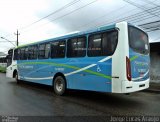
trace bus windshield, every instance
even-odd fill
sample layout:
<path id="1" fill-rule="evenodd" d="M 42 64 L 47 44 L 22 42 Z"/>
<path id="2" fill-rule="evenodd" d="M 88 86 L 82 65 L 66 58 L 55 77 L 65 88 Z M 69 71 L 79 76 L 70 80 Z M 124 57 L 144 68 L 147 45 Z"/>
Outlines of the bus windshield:
<path id="1" fill-rule="evenodd" d="M 131 26 L 130 25 L 128 29 L 129 33 L 129 44 L 130 48 L 131 48 L 135 51 L 142 54 L 148 54 L 149 52 L 149 48 L 148 35 L 146 33 L 139 29 L 135 27 Z"/>
<path id="2" fill-rule="evenodd" d="M 7 60 L 7 67 L 11 65 L 12 61 L 13 49 L 12 49 L 8 51 Z"/>

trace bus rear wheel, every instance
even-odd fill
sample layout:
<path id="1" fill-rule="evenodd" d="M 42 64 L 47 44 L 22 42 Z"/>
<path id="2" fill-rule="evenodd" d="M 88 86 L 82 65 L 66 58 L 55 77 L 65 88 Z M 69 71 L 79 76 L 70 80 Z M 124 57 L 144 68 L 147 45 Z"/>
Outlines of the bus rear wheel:
<path id="1" fill-rule="evenodd" d="M 57 76 L 54 80 L 54 91 L 56 94 L 61 96 L 64 95 L 64 94 L 66 90 L 66 82 L 64 78 L 65 77 L 59 76 Z"/>

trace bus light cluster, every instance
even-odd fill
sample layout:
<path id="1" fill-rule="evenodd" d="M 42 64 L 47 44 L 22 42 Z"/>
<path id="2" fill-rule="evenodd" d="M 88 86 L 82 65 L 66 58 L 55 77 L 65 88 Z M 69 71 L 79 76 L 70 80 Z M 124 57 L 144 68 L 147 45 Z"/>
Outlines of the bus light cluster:
<path id="1" fill-rule="evenodd" d="M 126 74 L 127 72 L 126 76 L 127 74 L 127 78 L 130 82 L 131 80 L 131 67 L 130 60 L 126 55 L 126 72 L 127 70 Z"/>

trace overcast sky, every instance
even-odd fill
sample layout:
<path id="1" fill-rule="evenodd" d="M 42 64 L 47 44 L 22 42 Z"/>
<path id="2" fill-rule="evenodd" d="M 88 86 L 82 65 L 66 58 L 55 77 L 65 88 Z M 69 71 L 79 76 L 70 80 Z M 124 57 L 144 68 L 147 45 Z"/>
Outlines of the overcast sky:
<path id="1" fill-rule="evenodd" d="M 4 37 L 11 41 L 15 41 L 16 37 L 14 34 L 18 28 L 20 33 L 19 40 L 21 45 L 23 44 L 50 38 L 68 33 L 72 32 L 77 31 L 85 30 L 91 28 L 107 24 L 111 24 L 117 21 L 123 20 L 127 17 L 138 13 L 143 11 L 133 5 L 129 4 L 123 0 L 62 0 L 5 0 L 0 0 L 0 13 L 1 17 L 0 22 L 0 37 Z M 4 41 L 4 39 L 0 39 L 0 51 L 6 51 L 13 46 L 9 43 Z M 145 19 L 142 21 L 132 20 L 133 24 L 142 24 L 148 22 L 155 19 L 160 19 L 153 16 L 153 17 Z M 150 8 L 157 6 L 153 4 L 148 4 L 143 0 L 139 0 L 137 4 L 145 7 Z M 159 41 L 159 37 L 157 35 L 160 31 L 158 31 L 151 34 L 150 41 Z M 158 0 L 146 0 L 153 2 L 158 5 L 159 4 Z M 45 18 L 41 20 L 40 19 L 52 13 L 52 15 Z M 136 0 L 131 0 L 134 2 Z"/>

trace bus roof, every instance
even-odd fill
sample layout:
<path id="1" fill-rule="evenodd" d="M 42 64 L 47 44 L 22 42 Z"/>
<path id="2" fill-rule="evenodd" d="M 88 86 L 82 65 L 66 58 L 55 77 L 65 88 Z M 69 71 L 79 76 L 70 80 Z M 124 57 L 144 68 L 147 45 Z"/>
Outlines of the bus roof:
<path id="1" fill-rule="evenodd" d="M 113 25 L 99 27 L 95 29 L 96 28 L 89 30 L 80 32 L 76 32 L 74 33 L 61 36 L 53 38 L 48 39 L 41 41 L 39 41 L 27 44 L 22 45 L 17 47 L 18 48 L 29 46 L 31 45 L 43 43 L 53 41 L 65 39 L 70 38 L 75 36 L 79 36 L 92 33 L 99 31 L 109 30 L 115 28 L 116 24 L 111 24 Z"/>

